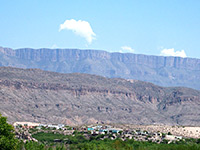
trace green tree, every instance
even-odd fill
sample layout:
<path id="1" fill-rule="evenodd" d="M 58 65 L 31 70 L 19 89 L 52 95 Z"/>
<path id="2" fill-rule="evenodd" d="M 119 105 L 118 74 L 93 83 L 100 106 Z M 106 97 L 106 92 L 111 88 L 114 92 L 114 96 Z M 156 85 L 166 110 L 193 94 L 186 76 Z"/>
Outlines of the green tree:
<path id="1" fill-rule="evenodd" d="M 168 132 L 168 135 L 172 135 L 171 132 Z"/>
<path id="2" fill-rule="evenodd" d="M 38 142 L 28 141 L 30 142 L 26 142 L 24 145 L 25 150 L 45 150 L 45 146 L 42 144 L 36 143 Z"/>
<path id="3" fill-rule="evenodd" d="M 17 139 L 15 139 L 14 129 L 13 126 L 7 123 L 7 118 L 2 116 L 0 113 L 0 150 L 15 150 L 17 147 Z"/>

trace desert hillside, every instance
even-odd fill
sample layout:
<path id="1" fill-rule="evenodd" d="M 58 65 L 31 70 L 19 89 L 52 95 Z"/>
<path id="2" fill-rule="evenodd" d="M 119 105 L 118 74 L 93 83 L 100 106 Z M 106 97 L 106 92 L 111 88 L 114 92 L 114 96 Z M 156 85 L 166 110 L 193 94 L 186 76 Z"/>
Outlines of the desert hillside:
<path id="1" fill-rule="evenodd" d="M 53 72 L 43 71 L 39 69 L 23 69 L 8 67 L 0 67 L 0 112 L 5 116 L 7 116 L 10 122 L 18 121 L 47 122 L 53 123 L 52 122 L 72 124 L 79 124 L 99 122 L 125 123 L 130 124 L 152 124 L 156 123 L 187 125 L 200 125 L 199 115 L 200 113 L 200 92 L 192 89 L 179 87 L 175 88 L 165 88 L 146 82 L 135 80 L 129 80 L 117 78 L 109 78 L 93 75 L 76 73 L 68 74 L 64 74 Z"/>

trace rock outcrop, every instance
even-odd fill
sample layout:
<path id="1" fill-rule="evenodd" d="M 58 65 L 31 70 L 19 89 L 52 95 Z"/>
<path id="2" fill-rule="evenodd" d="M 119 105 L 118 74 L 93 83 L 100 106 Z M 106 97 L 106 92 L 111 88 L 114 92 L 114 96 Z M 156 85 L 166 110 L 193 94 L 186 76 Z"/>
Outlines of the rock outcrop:
<path id="1" fill-rule="evenodd" d="M 109 53 L 105 51 L 91 50 L 65 49 L 35 49 L 25 48 L 21 49 L 13 50 L 9 48 L 0 48 L 0 66 L 10 66 L 22 68 L 39 68 L 43 70 L 58 72 L 63 73 L 76 73 L 74 72 L 93 74 L 99 75 L 111 78 L 120 78 L 133 79 L 151 82 L 157 85 L 164 86 L 181 86 L 193 88 L 200 90 L 200 59 L 188 58 L 172 57 L 152 56 L 136 54 Z"/>

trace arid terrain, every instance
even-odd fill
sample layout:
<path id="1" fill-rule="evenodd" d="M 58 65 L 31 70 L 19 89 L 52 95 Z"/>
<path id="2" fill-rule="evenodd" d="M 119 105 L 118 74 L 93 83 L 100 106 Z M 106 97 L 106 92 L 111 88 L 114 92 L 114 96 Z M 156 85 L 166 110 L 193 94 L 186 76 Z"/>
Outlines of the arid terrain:
<path id="1" fill-rule="evenodd" d="M 146 82 L 116 78 L 106 78 L 100 76 L 76 73 L 72 74 L 64 74 L 44 71 L 37 69 L 21 69 L 9 67 L 0 67 L 0 111 L 2 115 L 7 116 L 10 122 L 19 121 L 43 122 L 45 123 L 52 122 L 68 124 L 80 124 L 100 122 L 111 123 L 141 124 L 145 125 L 159 123 L 157 124 L 176 125 L 193 125 L 200 126 L 200 121 L 199 117 L 200 111 L 200 92 L 189 88 L 178 87 L 166 88 L 162 87 Z"/>
<path id="2" fill-rule="evenodd" d="M 167 134 L 170 132 L 173 135 L 182 136 L 188 138 L 200 138 L 200 127 L 190 126 L 177 126 L 161 125 L 118 125 L 118 126 L 123 128 L 126 129 L 136 129 L 145 131 L 154 132 L 159 132 Z"/>

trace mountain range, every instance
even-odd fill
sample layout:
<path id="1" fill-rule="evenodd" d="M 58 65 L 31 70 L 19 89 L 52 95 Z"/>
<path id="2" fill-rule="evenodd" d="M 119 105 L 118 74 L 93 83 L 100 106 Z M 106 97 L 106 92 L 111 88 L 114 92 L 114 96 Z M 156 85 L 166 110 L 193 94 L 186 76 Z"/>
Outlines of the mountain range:
<path id="1" fill-rule="evenodd" d="M 68 73 L 68 74 L 45 71 L 38 69 L 24 69 L 9 67 L 0 67 L 0 111 L 3 115 L 8 117 L 9 122 L 20 121 L 28 121 L 46 123 L 63 123 L 72 125 L 94 123 L 98 122 L 111 123 L 142 124 L 159 124 L 182 125 L 200 125 L 200 91 L 189 88 L 179 87 L 163 87 L 152 84 L 152 83 L 129 79 L 115 78 L 108 78 L 100 76 L 80 73 Z M 94 51 L 90 51 L 92 53 L 98 54 Z M 99 52 L 99 55 L 104 53 Z M 14 59 L 16 54 L 15 53 L 13 57 Z"/>
<path id="2" fill-rule="evenodd" d="M 93 50 L 66 49 L 35 49 L 25 48 L 13 50 L 14 49 L 0 47 L 0 66 L 11 66 L 21 68 L 38 68 L 49 71 L 64 73 L 82 73 L 93 74 L 102 76 L 110 78 L 119 78 L 132 79 L 146 81 L 151 82 L 157 85 L 166 87 L 173 86 L 182 86 L 196 89 L 200 90 L 200 59 L 190 58 L 173 57 L 153 56 L 137 54 L 125 53 L 110 53 L 105 51 Z"/>

